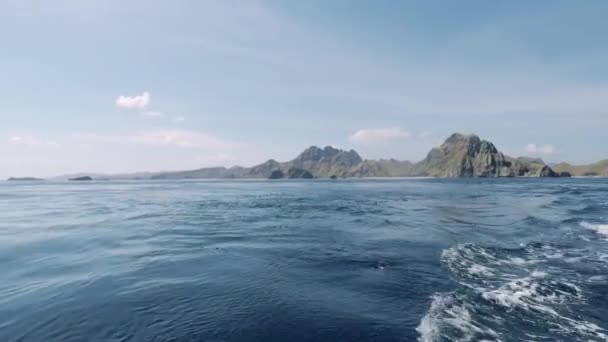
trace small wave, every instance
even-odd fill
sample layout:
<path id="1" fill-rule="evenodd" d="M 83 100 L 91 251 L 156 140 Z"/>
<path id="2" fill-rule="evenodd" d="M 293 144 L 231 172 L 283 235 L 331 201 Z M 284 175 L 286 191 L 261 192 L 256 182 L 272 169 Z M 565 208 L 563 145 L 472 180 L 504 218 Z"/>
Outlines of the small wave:
<path id="1" fill-rule="evenodd" d="M 584 221 L 583 220 L 580 224 L 583 228 L 590 229 L 595 231 L 600 235 L 604 237 L 604 239 L 608 240 L 608 224 L 594 224 Z"/>
<path id="2" fill-rule="evenodd" d="M 441 340 L 476 341 L 501 341 L 497 332 L 492 329 L 485 324 L 478 318 L 472 318 L 477 315 L 476 309 L 456 294 L 450 293 L 451 294 L 433 295 L 432 302 L 429 311 L 422 319 L 416 330 L 420 335 L 418 341 L 423 342 L 431 342 Z"/>
<path id="3" fill-rule="evenodd" d="M 482 289 L 481 294 L 483 298 L 506 308 L 513 308 L 518 307 L 527 310 L 535 310 L 539 312 L 543 312 L 555 314 L 555 311 L 545 304 L 563 304 L 573 300 L 582 298 L 582 292 L 580 287 L 571 283 L 560 281 L 552 281 L 544 282 L 540 279 L 547 277 L 547 273 L 538 271 L 535 271 L 528 277 L 516 279 L 505 284 L 496 289 Z"/>

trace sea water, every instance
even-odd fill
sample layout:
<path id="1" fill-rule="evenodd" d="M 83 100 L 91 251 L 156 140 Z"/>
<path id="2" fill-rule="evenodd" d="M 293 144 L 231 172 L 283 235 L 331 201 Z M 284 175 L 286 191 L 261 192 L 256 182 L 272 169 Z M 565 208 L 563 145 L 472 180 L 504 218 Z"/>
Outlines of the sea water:
<path id="1" fill-rule="evenodd" d="M 0 341 L 481 341 L 608 341 L 608 179 L 567 179 L 403 179 L 272 181 L 171 181 L 10 182 L 0 183 Z"/>

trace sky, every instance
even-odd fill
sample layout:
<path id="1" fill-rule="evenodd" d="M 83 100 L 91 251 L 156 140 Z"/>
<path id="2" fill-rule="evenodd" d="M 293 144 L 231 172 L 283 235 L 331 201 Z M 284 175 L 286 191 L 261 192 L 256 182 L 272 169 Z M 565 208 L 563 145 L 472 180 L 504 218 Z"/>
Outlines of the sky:
<path id="1" fill-rule="evenodd" d="M 268 159 L 289 160 L 311 145 L 356 149 L 366 159 L 393 158 L 418 161 L 453 132 L 475 133 L 509 155 L 540 157 L 549 162 L 587 163 L 608 157 L 608 1 L 409 1 L 311 0 L 307 1 L 89 0 L 1 0 L 0 13 L 0 177 L 19 176 L 45 177 L 78 172 L 118 173 L 140 171 L 180 170 L 211 166 L 254 165 Z"/>

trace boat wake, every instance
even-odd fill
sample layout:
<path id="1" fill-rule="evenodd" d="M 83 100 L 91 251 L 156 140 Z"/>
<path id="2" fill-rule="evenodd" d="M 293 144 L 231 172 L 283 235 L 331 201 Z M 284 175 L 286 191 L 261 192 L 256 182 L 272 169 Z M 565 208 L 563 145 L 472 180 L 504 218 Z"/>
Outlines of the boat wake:
<path id="1" fill-rule="evenodd" d="M 608 240 L 608 224 L 594 224 L 584 221 L 579 224 L 584 228 L 590 229 L 595 231 L 605 239 Z"/>
<path id="2" fill-rule="evenodd" d="M 430 308 L 417 328 L 420 341 L 503 341 L 516 339 L 524 341 L 561 340 L 565 339 L 603 341 L 608 340 L 608 332 L 596 323 L 580 314 L 580 310 L 586 303 L 584 286 L 598 280 L 593 277 L 586 278 L 577 271 L 577 265 L 592 263 L 608 272 L 608 261 L 603 255 L 585 250 L 570 249 L 537 243 L 532 243 L 516 249 L 493 248 L 472 244 L 463 244 L 446 250 L 442 253 L 441 262 L 448 270 L 453 279 L 462 286 L 450 293 L 440 293 L 433 296 Z"/>

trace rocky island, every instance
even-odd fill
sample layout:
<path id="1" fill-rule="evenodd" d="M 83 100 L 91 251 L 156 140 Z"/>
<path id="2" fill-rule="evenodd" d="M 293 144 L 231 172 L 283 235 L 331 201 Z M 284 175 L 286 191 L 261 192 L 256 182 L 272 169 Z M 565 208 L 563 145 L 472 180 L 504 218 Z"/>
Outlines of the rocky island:
<path id="1" fill-rule="evenodd" d="M 345 150 L 329 146 L 323 148 L 312 146 L 306 149 L 293 160 L 282 162 L 270 159 L 260 164 L 250 167 L 235 166 L 231 167 L 210 167 L 191 170 L 166 172 L 143 172 L 128 174 L 75 174 L 51 178 L 57 180 L 84 181 L 99 180 L 144 180 L 183 179 L 302 179 L 325 178 L 329 179 L 379 177 L 427 177 L 450 178 L 482 177 L 486 178 L 509 177 L 568 177 L 572 175 L 583 176 L 608 176 L 608 159 L 594 164 L 576 166 L 565 163 L 550 166 L 541 159 L 525 157 L 512 157 L 504 154 L 492 143 L 474 134 L 469 135 L 454 133 L 439 146 L 430 150 L 422 161 L 415 162 L 392 159 L 365 160 L 354 150 Z"/>
<path id="2" fill-rule="evenodd" d="M 92 177 L 88 176 L 79 176 L 81 177 L 77 177 L 68 179 L 70 181 L 91 181 L 93 180 Z"/>
<path id="3" fill-rule="evenodd" d="M 463 135 L 455 132 L 438 148 L 432 149 L 424 160 L 414 166 L 414 175 L 437 177 L 550 177 L 570 176 L 566 173 L 560 174 L 554 171 L 540 160 L 525 158 L 512 158 L 501 153 L 491 142 L 481 139 L 475 135 Z"/>
<path id="4" fill-rule="evenodd" d="M 321 148 L 312 145 L 291 161 L 281 162 L 271 159 L 261 164 L 249 168 L 236 166 L 231 168 L 218 167 L 184 171 L 153 174 L 152 179 L 232 178 L 266 178 L 270 179 L 297 178 L 309 179 L 315 178 L 388 177 L 553 177 L 570 177 L 568 170 L 556 171 L 539 159 L 509 157 L 498 150 L 491 142 L 480 139 L 476 134 L 466 135 L 456 133 L 448 137 L 442 145 L 432 149 L 422 161 L 416 163 L 391 159 L 365 160 L 354 150 L 343 150 L 328 146 Z"/>

